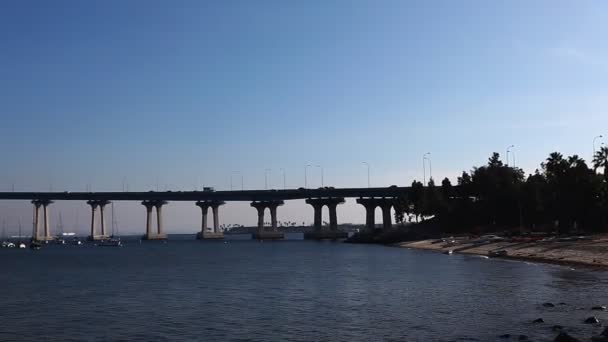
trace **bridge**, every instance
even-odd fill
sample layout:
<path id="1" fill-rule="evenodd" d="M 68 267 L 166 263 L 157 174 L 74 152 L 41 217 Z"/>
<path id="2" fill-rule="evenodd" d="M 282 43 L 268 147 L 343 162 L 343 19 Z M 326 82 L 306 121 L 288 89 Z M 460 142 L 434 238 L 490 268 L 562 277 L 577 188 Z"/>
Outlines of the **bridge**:
<path id="1" fill-rule="evenodd" d="M 104 211 L 105 206 L 113 201 L 140 201 L 146 210 L 146 228 L 145 239 L 154 240 L 167 239 L 163 226 L 162 209 L 165 204 L 174 201 L 189 201 L 201 208 L 201 230 L 196 236 L 200 239 L 214 239 L 223 238 L 223 233 L 220 229 L 219 207 L 230 201 L 249 201 L 258 214 L 258 222 L 255 237 L 259 239 L 280 239 L 284 234 L 277 231 L 277 209 L 287 200 L 304 200 L 314 208 L 314 232 L 306 235 L 313 239 L 329 238 L 333 239 L 346 237 L 346 233 L 338 231 L 337 212 L 338 205 L 344 203 L 346 198 L 354 198 L 366 209 L 366 229 L 375 230 L 375 210 L 378 206 L 382 209 L 383 229 L 392 227 L 391 209 L 395 203 L 395 198 L 406 196 L 411 188 L 392 186 L 384 188 L 339 188 L 327 187 L 316 189 L 256 190 L 230 191 L 211 191 L 111 192 L 0 192 L 0 200 L 29 200 L 34 206 L 33 239 L 40 241 L 54 240 L 50 231 L 49 206 L 55 201 L 85 201 L 91 208 L 91 223 L 89 240 L 103 240 L 109 238 L 106 227 Z M 322 209 L 325 205 L 329 210 L 329 230 L 322 227 Z M 270 212 L 271 224 L 268 230 L 264 225 L 264 216 L 267 208 Z M 210 207 L 213 217 L 213 227 L 208 227 L 208 215 Z M 156 227 L 152 227 L 153 212 L 156 212 Z M 98 220 L 101 226 L 99 232 L 96 227 Z"/>

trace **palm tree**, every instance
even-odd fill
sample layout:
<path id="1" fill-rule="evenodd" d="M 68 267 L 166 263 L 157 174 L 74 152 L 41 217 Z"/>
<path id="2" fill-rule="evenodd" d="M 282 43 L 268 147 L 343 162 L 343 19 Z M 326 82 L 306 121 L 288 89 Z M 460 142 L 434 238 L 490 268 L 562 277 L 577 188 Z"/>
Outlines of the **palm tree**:
<path id="1" fill-rule="evenodd" d="M 604 146 L 598 151 L 596 153 L 593 160 L 594 169 L 596 172 L 598 168 L 604 168 L 604 172 L 603 173 L 606 180 L 608 181 L 608 147 Z"/>

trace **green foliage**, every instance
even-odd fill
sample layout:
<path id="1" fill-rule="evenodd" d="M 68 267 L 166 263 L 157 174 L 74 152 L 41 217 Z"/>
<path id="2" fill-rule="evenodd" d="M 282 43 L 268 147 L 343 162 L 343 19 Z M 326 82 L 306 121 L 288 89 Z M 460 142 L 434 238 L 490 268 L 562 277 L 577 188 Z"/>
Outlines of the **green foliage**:
<path id="1" fill-rule="evenodd" d="M 520 228 L 538 230 L 558 230 L 562 233 L 567 233 L 575 229 L 593 231 L 606 230 L 608 222 L 608 148 L 604 147 L 594 155 L 593 170 L 577 155 L 565 157 L 559 152 L 552 152 L 541 165 L 541 169 L 526 178 L 522 169 L 504 165 L 498 153 L 493 153 L 486 165 L 474 167 L 471 173 L 464 171 L 457 181 L 458 186 L 453 186 L 446 177 L 438 188 L 431 178 L 426 188 L 422 183 L 414 181 L 408 198 L 399 199 L 395 207 L 395 215 L 397 222 L 404 222 L 407 216 L 412 215 L 416 221 L 434 216 L 446 230 L 453 232 L 469 232 L 476 227 L 487 227 L 491 230 Z M 603 169 L 603 175 L 595 173 L 597 169 Z"/>

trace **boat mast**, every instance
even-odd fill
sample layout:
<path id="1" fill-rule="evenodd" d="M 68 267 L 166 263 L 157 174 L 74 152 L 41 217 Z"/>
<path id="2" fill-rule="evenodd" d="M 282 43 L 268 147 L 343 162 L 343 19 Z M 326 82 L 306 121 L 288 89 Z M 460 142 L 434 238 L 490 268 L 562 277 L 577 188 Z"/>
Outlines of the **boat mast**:
<path id="1" fill-rule="evenodd" d="M 112 230 L 112 234 L 111 236 L 113 239 L 114 235 L 115 224 L 114 209 L 114 204 L 112 201 L 111 206 L 111 214 Z"/>
<path id="2" fill-rule="evenodd" d="M 64 232 L 63 229 L 62 214 L 60 210 L 58 220 L 58 229 L 60 233 L 60 234 L 62 237 Z"/>

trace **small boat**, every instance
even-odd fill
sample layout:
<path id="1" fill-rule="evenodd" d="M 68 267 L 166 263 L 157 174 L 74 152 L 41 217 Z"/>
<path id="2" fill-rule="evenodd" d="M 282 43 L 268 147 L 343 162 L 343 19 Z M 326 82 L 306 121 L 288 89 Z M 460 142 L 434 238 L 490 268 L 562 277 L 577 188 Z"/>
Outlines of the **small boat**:
<path id="1" fill-rule="evenodd" d="M 453 250 L 450 249 L 450 250 L 445 251 L 444 254 L 448 255 L 452 255 L 453 254 Z"/>
<path id="2" fill-rule="evenodd" d="M 17 246 L 13 243 L 11 242 L 7 242 L 9 243 L 5 246 L 8 248 L 14 248 Z"/>
<path id="3" fill-rule="evenodd" d="M 493 251 L 489 251 L 488 253 L 488 257 L 502 257 L 507 255 L 508 254 L 506 250 L 497 250 Z"/>
<path id="4" fill-rule="evenodd" d="M 120 239 L 115 237 L 115 226 L 117 231 L 117 222 L 115 218 L 114 211 L 114 203 L 112 203 L 111 206 L 111 215 L 112 233 L 111 238 L 106 240 L 101 241 L 97 246 L 108 247 L 123 247 L 122 243 Z"/>
<path id="5" fill-rule="evenodd" d="M 26 244 L 22 242 L 18 245 L 19 250 L 20 249 L 24 249 L 26 248 Z"/>
<path id="6" fill-rule="evenodd" d="M 30 244 L 30 249 L 35 250 L 40 250 L 42 246 L 42 244 L 41 243 L 36 241 L 32 241 Z"/>
<path id="7" fill-rule="evenodd" d="M 104 240 L 99 243 L 98 246 L 107 247 L 122 247 L 122 243 L 119 239 L 111 238 L 113 239 Z"/>

